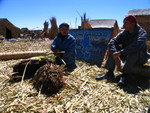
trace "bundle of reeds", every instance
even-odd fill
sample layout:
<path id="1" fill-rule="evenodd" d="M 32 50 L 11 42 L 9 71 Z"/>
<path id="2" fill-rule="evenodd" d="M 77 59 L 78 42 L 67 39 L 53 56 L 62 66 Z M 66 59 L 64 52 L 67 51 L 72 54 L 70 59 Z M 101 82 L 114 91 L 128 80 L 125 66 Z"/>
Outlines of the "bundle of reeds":
<path id="1" fill-rule="evenodd" d="M 84 13 L 82 17 L 81 15 L 81 29 L 91 29 L 92 28 L 90 24 L 88 23 L 89 19 L 86 18 L 86 13 Z"/>
<path id="2" fill-rule="evenodd" d="M 12 79 L 15 80 L 15 79 L 19 80 L 19 78 L 22 79 L 22 78 L 25 79 L 33 78 L 34 75 L 39 68 L 48 63 L 53 63 L 54 65 L 54 60 L 49 58 L 40 58 L 40 56 L 37 60 L 37 58 L 26 59 L 21 61 L 13 66 L 13 68 Z"/>
<path id="3" fill-rule="evenodd" d="M 49 37 L 50 39 L 54 39 L 54 38 L 58 33 L 58 29 L 57 22 L 55 17 L 53 17 L 50 19 L 51 27 L 49 31 Z"/>
<path id="4" fill-rule="evenodd" d="M 59 67 L 59 66 L 52 63 L 47 63 L 47 64 L 39 68 L 36 72 L 33 79 L 34 81 L 34 83 L 33 84 L 36 89 L 42 93 L 50 95 L 57 93 L 63 86 L 64 85 L 63 78 L 64 71 L 63 68 Z"/>
<path id="5" fill-rule="evenodd" d="M 49 32 L 48 28 L 49 24 L 46 20 L 43 25 L 44 25 L 43 34 L 44 37 L 48 37 Z"/>

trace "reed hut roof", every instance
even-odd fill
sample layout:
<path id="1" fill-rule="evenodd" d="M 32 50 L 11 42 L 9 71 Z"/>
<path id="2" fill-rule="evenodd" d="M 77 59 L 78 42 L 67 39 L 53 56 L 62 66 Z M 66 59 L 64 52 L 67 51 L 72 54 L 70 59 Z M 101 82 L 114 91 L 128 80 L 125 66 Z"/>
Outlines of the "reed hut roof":
<path id="1" fill-rule="evenodd" d="M 128 14 L 135 15 L 150 15 L 150 9 L 132 9 L 134 10 L 130 10 L 128 13 Z"/>
<path id="2" fill-rule="evenodd" d="M 17 37 L 20 35 L 20 28 L 19 28 L 14 25 L 6 18 L 0 18 L 0 33 L 5 36 L 6 38 L 10 38 Z M 8 34 L 10 35 L 10 37 L 6 37 L 9 35 Z M 9 30 L 9 34 L 8 31 L 8 29 Z"/>
<path id="3" fill-rule="evenodd" d="M 116 23 L 118 25 L 116 20 L 114 19 L 98 19 L 96 20 L 90 20 L 89 22 L 93 29 L 94 28 L 113 28 L 115 25 Z"/>
<path id="4" fill-rule="evenodd" d="M 6 18 L 0 18 L 0 25 L 1 25 L 9 26 L 14 28 L 21 29 L 19 28 L 14 25 Z"/>

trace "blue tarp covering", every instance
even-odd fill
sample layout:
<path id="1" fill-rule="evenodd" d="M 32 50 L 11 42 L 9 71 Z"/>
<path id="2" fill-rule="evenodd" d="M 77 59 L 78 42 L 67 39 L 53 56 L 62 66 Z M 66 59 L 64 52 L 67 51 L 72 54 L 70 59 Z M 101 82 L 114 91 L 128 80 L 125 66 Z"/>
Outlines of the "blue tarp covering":
<path id="1" fill-rule="evenodd" d="M 86 30 L 80 29 L 70 30 L 70 34 L 72 34 L 76 39 L 76 45 L 77 57 L 76 55 L 77 60 L 86 61 L 86 62 L 100 66 L 101 64 L 106 51 L 108 41 L 110 40 L 112 32 L 112 29 L 106 29 L 101 28 L 99 29 L 90 29 Z"/>

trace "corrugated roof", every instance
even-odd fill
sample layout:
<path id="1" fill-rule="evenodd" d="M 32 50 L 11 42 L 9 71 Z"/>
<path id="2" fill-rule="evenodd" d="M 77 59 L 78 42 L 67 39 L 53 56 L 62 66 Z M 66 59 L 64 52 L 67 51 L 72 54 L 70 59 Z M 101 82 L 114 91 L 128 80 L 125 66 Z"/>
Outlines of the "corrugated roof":
<path id="1" fill-rule="evenodd" d="M 113 28 L 115 24 L 117 21 L 113 19 L 100 19 L 96 20 L 90 20 L 89 22 L 92 28 Z"/>
<path id="2" fill-rule="evenodd" d="M 128 14 L 135 15 L 150 15 L 150 9 L 132 9 L 134 10 L 130 10 L 128 13 Z"/>

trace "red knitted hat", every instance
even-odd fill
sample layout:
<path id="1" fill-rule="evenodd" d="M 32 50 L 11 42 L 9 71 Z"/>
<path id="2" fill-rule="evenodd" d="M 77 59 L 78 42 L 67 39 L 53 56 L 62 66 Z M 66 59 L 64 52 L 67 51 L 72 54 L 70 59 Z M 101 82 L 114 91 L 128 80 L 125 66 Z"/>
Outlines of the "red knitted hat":
<path id="1" fill-rule="evenodd" d="M 136 23 L 135 24 L 137 23 L 135 16 L 131 15 L 127 15 L 124 19 L 124 22 L 126 20 L 132 23 Z"/>

